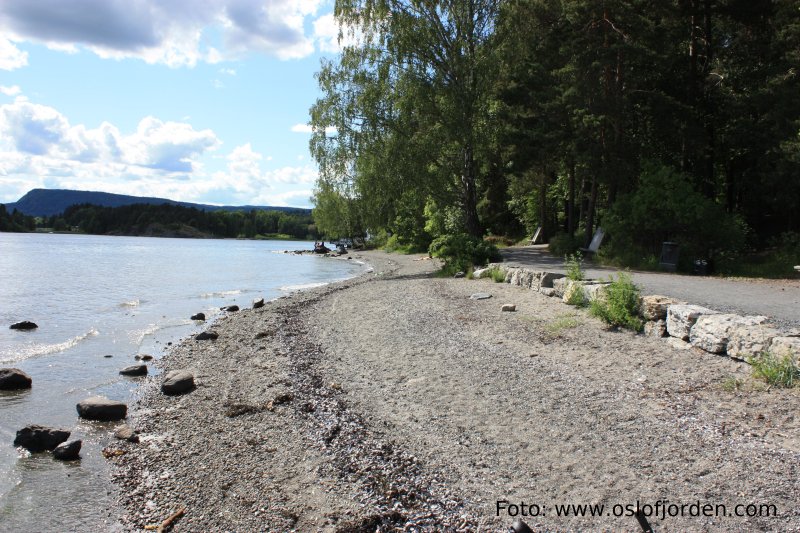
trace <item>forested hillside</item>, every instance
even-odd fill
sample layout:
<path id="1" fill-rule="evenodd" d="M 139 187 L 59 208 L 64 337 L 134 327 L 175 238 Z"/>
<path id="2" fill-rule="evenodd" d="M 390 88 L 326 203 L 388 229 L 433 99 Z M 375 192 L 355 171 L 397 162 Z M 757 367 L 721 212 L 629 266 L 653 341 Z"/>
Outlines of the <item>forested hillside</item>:
<path id="1" fill-rule="evenodd" d="M 434 2 L 395 0 L 337 0 L 335 14 L 343 29 L 343 51 L 337 59 L 323 64 L 318 76 L 322 96 L 311 109 L 314 132 L 310 148 L 321 169 L 315 192 L 315 219 L 320 230 L 335 235 L 371 234 L 389 238 L 389 245 L 424 250 L 434 241 L 465 233 L 475 239 L 491 234 L 523 237 L 541 225 L 544 236 L 560 254 L 585 244 L 599 224 L 608 232 L 601 256 L 621 264 L 654 266 L 663 241 L 678 241 L 683 262 L 700 257 L 725 261 L 774 245 L 790 255 L 800 253 L 800 14 L 796 0 L 457 0 Z"/>
<path id="2" fill-rule="evenodd" d="M 245 238 L 278 238 L 311 239 L 318 236 L 311 214 L 305 209 L 231 211 L 205 211 L 190 207 L 168 204 L 137 204 L 114 207 L 106 207 L 89 204 L 70 205 L 63 213 L 49 217 L 32 217 L 15 210 L 9 214 L 4 205 L 0 204 L 0 231 L 13 231 L 20 232 L 33 231 L 38 228 L 61 232 L 76 231 L 93 234 L 192 237 Z"/>

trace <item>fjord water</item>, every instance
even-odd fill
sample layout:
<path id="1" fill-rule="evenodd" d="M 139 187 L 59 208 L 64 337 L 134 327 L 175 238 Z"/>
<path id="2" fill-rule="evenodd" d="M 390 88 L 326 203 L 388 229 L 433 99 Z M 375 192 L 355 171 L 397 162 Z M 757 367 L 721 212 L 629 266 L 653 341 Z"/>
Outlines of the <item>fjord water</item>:
<path id="1" fill-rule="evenodd" d="M 0 367 L 19 367 L 33 378 L 33 388 L 28 391 L 0 391 L 0 531 L 94 531 L 115 530 L 114 493 L 109 481 L 109 466 L 100 451 L 114 440 L 111 434 L 117 423 L 97 423 L 78 419 L 75 407 L 78 401 L 97 394 L 130 403 L 142 378 L 123 378 L 118 370 L 135 363 L 135 354 L 162 356 L 168 344 L 206 327 L 189 319 L 192 314 L 203 311 L 210 320 L 220 313 L 220 307 L 235 304 L 247 309 L 255 298 L 273 299 L 295 289 L 355 276 L 364 266 L 352 261 L 326 259 L 309 255 L 283 254 L 283 250 L 312 249 L 309 242 L 171 239 L 45 234 L 0 234 Z M 82 460 L 75 462 L 59 462 L 48 453 L 30 455 L 13 447 L 16 430 L 33 423 L 72 430 L 71 439 L 83 439 Z M 39 328 L 28 332 L 8 329 L 12 323 L 24 320 L 36 322 Z M 158 371 L 150 365 L 151 375 Z"/>

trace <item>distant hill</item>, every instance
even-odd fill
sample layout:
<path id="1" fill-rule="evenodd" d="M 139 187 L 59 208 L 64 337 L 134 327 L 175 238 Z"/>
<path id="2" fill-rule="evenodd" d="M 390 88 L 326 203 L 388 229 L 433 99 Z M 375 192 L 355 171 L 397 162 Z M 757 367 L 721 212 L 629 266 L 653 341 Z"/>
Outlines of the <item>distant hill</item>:
<path id="1" fill-rule="evenodd" d="M 22 213 L 32 216 L 50 216 L 62 213 L 67 207 L 77 204 L 91 204 L 106 207 L 117 207 L 135 204 L 167 204 L 193 208 L 205 211 L 232 211 L 271 210 L 302 214 L 310 214 L 310 209 L 275 206 L 218 206 L 175 201 L 161 198 L 132 196 L 102 192 L 54 189 L 32 189 L 16 202 L 5 204 L 7 211 L 11 212 L 15 209 Z"/>

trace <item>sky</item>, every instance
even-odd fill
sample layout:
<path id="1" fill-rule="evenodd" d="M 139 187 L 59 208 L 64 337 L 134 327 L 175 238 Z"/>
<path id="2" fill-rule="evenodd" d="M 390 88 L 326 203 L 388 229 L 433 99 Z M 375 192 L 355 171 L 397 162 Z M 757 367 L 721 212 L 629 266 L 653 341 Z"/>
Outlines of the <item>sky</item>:
<path id="1" fill-rule="evenodd" d="M 315 77 L 322 57 L 333 58 L 337 52 L 337 29 L 332 16 L 332 0 L 1 0 L 0 5 L 0 203 L 15 201 L 32 188 L 91 190 L 223 205 L 264 205 L 308 207 L 318 169 L 309 154 L 309 109 L 319 95 Z"/>

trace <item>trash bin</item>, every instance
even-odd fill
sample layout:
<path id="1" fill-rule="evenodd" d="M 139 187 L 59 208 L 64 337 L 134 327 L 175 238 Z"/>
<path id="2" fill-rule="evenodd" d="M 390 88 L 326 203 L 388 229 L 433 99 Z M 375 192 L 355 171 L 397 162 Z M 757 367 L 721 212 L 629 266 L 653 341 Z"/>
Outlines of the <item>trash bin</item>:
<path id="1" fill-rule="evenodd" d="M 659 266 L 662 270 L 673 272 L 675 272 L 677 268 L 679 254 L 678 245 L 677 243 L 668 241 L 662 243 L 662 248 Z"/>
<path id="2" fill-rule="evenodd" d="M 695 275 L 699 275 L 703 276 L 708 275 L 708 261 L 704 259 L 696 259 L 694 262 L 693 272 Z"/>

